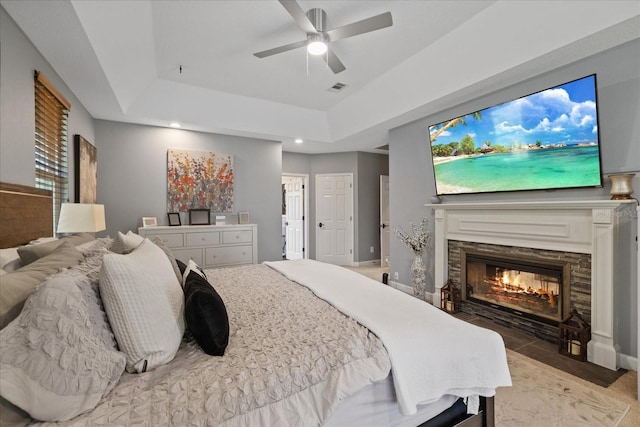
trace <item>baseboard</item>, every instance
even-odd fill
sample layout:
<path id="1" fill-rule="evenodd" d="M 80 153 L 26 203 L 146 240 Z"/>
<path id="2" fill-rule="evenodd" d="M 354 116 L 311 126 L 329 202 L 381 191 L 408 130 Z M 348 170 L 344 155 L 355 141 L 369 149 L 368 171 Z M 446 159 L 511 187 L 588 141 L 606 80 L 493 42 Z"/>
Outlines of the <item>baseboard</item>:
<path id="1" fill-rule="evenodd" d="M 619 362 L 620 368 L 633 371 L 638 371 L 638 358 L 636 357 L 620 353 L 619 354 Z"/>
<path id="2" fill-rule="evenodd" d="M 391 286 L 397 289 L 410 295 L 413 295 L 413 288 L 410 286 L 403 284 L 402 283 L 390 280 L 388 283 L 390 287 Z"/>
<path id="3" fill-rule="evenodd" d="M 382 260 L 378 259 L 376 260 L 372 260 L 356 262 L 351 263 L 351 266 L 356 267 L 375 266 L 381 266 L 381 261 Z"/>

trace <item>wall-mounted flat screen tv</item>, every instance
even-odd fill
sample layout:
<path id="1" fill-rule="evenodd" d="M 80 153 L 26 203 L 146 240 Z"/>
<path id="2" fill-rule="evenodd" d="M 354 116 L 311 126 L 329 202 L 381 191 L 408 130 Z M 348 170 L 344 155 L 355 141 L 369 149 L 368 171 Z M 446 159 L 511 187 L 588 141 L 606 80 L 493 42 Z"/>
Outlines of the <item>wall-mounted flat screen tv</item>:
<path id="1" fill-rule="evenodd" d="M 596 75 L 594 74 L 507 102 L 433 125 L 428 127 L 437 195 L 446 195 L 531 190 L 545 190 L 602 186 L 601 166 L 596 91 Z"/>

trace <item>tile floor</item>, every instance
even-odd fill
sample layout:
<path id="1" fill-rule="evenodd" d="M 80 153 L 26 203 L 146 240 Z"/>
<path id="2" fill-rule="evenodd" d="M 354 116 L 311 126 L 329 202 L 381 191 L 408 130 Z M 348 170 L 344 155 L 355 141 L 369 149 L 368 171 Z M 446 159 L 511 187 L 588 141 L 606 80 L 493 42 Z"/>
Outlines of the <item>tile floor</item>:
<path id="1" fill-rule="evenodd" d="M 505 342 L 505 346 L 524 355 L 548 364 L 591 383 L 602 392 L 630 404 L 630 409 L 618 427 L 638 427 L 640 418 L 640 403 L 638 399 L 638 382 L 637 371 L 621 371 L 615 372 L 587 362 L 579 362 L 559 354 L 556 345 L 533 337 L 528 334 L 498 325 L 489 320 L 465 314 L 460 313 L 456 315 L 464 320 L 494 330 L 502 335 Z M 389 271 L 377 265 L 358 267 L 347 267 L 357 272 L 378 281 L 382 281 L 382 274 Z"/>

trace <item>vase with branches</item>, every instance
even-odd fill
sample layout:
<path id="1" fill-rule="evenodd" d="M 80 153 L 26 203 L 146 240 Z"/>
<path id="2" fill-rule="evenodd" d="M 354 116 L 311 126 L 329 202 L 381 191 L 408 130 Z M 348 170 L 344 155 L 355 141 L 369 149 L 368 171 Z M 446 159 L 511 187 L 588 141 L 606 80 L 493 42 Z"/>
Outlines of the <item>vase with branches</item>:
<path id="1" fill-rule="evenodd" d="M 414 296 L 424 300 L 426 288 L 426 267 L 422 258 L 424 250 L 429 244 L 431 235 L 427 227 L 427 219 L 424 217 L 418 227 L 414 223 L 410 223 L 411 229 L 410 233 L 399 227 L 394 229 L 394 234 L 404 244 L 413 251 L 415 256 L 411 266 Z"/>

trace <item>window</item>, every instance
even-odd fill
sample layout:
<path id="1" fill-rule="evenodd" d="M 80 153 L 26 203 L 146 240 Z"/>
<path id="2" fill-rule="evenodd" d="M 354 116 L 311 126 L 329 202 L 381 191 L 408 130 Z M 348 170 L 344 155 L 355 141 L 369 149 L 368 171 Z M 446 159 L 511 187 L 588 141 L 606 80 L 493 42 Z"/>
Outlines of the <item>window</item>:
<path id="1" fill-rule="evenodd" d="M 34 72 L 35 87 L 35 187 L 52 191 L 53 201 L 53 217 L 54 233 L 58 220 L 61 203 L 68 200 L 67 122 L 70 104 L 56 89 L 40 71 Z"/>

